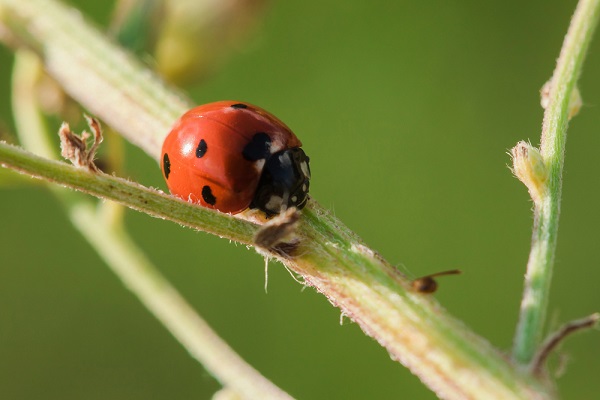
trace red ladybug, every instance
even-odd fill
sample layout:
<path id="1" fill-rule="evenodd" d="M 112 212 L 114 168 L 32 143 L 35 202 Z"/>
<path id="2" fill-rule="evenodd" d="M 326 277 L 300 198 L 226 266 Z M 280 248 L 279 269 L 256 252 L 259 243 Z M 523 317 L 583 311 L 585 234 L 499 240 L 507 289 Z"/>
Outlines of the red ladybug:
<path id="1" fill-rule="evenodd" d="M 290 207 L 303 208 L 307 202 L 310 176 L 309 159 L 301 148 L 301 142 L 285 124 L 268 112 L 251 104 L 233 101 L 221 101 L 196 107 L 185 113 L 175 124 L 163 143 L 161 167 L 170 192 L 183 199 L 223 212 L 235 214 L 249 208 L 260 209 L 268 216 L 273 216 Z"/>

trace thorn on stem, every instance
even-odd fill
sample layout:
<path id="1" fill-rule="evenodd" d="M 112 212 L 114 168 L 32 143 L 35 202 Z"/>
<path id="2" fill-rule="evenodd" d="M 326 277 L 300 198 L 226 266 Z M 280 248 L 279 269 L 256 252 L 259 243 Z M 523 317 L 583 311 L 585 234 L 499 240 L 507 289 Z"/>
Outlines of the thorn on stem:
<path id="1" fill-rule="evenodd" d="M 87 169 L 93 172 L 100 172 L 100 169 L 95 165 L 94 160 L 97 151 L 103 139 L 100 125 L 97 119 L 85 115 L 86 119 L 93 135 L 93 141 L 91 146 L 88 150 L 88 142 L 91 136 L 87 131 L 83 131 L 81 135 L 78 135 L 71 130 L 69 124 L 64 122 L 59 130 L 59 135 L 61 143 L 61 155 L 72 162 L 75 166 Z"/>
<path id="2" fill-rule="evenodd" d="M 532 200 L 536 203 L 541 200 L 547 189 L 547 183 L 549 176 L 548 169 L 539 150 L 528 143 L 524 141 L 520 141 L 515 147 L 511 149 L 511 155 L 513 163 L 512 171 L 517 178 L 527 186 Z"/>
<path id="3" fill-rule="evenodd" d="M 600 313 L 595 313 L 587 317 L 567 323 L 556 332 L 550 335 L 542 345 L 531 362 L 533 374 L 539 376 L 542 374 L 548 356 L 570 335 L 581 330 L 593 328 L 600 320 Z"/>
<path id="4" fill-rule="evenodd" d="M 455 270 L 444 271 L 424 276 L 420 278 L 414 279 L 411 283 L 412 288 L 417 292 L 427 294 L 437 292 L 438 284 L 434 277 L 437 277 L 447 275 L 461 274 L 463 272 L 455 268 Z"/>

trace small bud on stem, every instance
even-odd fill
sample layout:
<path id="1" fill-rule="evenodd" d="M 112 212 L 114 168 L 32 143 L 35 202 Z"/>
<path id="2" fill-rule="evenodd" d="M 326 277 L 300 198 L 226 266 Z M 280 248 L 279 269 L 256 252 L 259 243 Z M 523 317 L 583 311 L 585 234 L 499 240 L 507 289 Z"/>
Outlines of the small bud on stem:
<path id="1" fill-rule="evenodd" d="M 583 103 L 581 95 L 579 90 L 576 86 L 571 93 L 569 104 L 569 111 L 568 118 L 569 120 L 578 114 L 580 110 Z M 541 99 L 540 102 L 543 109 L 546 109 L 550 101 L 549 97 L 551 89 L 551 81 L 547 81 L 543 86 L 540 91 L 540 95 Z"/>
<path id="2" fill-rule="evenodd" d="M 547 183 L 549 175 L 546 165 L 538 149 L 526 142 L 520 141 L 515 147 L 511 149 L 511 154 L 513 162 L 513 166 L 512 170 L 516 177 L 527 186 L 531 197 L 537 204 L 547 190 Z"/>

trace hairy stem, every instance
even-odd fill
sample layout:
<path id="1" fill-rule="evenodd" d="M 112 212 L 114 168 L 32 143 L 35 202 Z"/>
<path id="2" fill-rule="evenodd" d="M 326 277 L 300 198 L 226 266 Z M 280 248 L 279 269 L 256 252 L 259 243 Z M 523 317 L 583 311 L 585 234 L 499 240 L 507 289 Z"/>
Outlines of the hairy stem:
<path id="1" fill-rule="evenodd" d="M 600 0 L 581 0 L 578 5 L 563 44 L 556 68 L 551 79 L 547 105 L 544 116 L 540 149 L 541 155 L 549 172 L 547 187 L 540 199 L 534 202 L 534 221 L 531 251 L 529 257 L 519 320 L 514 341 L 513 356 L 516 361 L 525 365 L 530 363 L 541 341 L 544 326 L 556 249 L 558 226 L 562 188 L 562 177 L 569 116 L 571 95 L 576 86 L 590 41 L 597 23 L 600 10 Z"/>
<path id="2" fill-rule="evenodd" d="M 170 220 L 174 222 L 246 244 L 252 244 L 252 236 L 259 227 L 255 224 L 195 205 L 165 194 L 155 189 L 148 188 L 136 183 L 102 173 L 96 173 L 61 162 L 43 158 L 27 152 L 17 147 L 0 142 L 0 164 L 23 173 L 52 182 L 58 183 L 101 198 L 111 200 L 156 217 Z"/>
<path id="3" fill-rule="evenodd" d="M 271 254 L 299 274 L 387 349 L 392 357 L 408 367 L 443 399 L 546 399 L 551 397 L 540 382 L 530 375 L 523 375 L 499 352 L 447 313 L 432 297 L 415 291 L 406 278 L 377 254 L 363 244 L 356 235 L 314 201 L 310 201 L 299 220 L 296 234 L 300 240 L 298 249 L 293 256 L 284 258 L 276 254 Z M 0 0 L 0 28 L 9 33 L 11 43 L 19 43 L 37 52 L 47 69 L 74 98 L 158 160 L 162 139 L 172 123 L 189 105 L 166 88 L 136 61 L 106 41 L 103 35 L 88 26 L 84 20 L 53 0 Z M 122 180 L 114 187 L 115 178 L 76 169 L 65 164 L 36 158 L 13 147 L 0 144 L 0 163 L 36 176 L 40 176 L 99 196 L 117 200 L 126 205 L 163 218 L 169 217 L 181 224 L 205 230 L 245 243 L 251 243 L 257 229 L 255 225 L 185 203 L 159 193 Z"/>
<path id="4" fill-rule="evenodd" d="M 194 310 L 168 281 L 160 273 L 123 228 L 121 206 L 113 202 L 102 202 L 95 204 L 84 196 L 67 192 L 62 188 L 52 185 L 52 191 L 60 200 L 73 224 L 124 284 L 142 303 L 180 342 L 191 355 L 195 358 L 225 387 L 243 399 L 264 399 L 283 400 L 292 398 L 274 385 L 248 364 L 227 345 Z M 35 95 L 35 85 L 41 71 L 41 65 L 36 56 L 27 51 L 19 51 L 15 56 L 13 79 L 13 108 L 20 141 L 27 148 L 49 158 L 56 157 L 56 151 L 51 144 Z"/>
<path id="5" fill-rule="evenodd" d="M 36 0 L 0 0 L 0 38 L 9 44 L 28 47 L 42 57 L 45 70 L 56 79 L 70 95 L 110 126 L 153 157 L 158 160 L 163 139 L 173 123 L 191 104 L 182 94 L 168 87 L 130 54 L 111 43 L 103 33 L 89 27 L 77 10 L 67 8 L 54 1 Z"/>
<path id="6" fill-rule="evenodd" d="M 129 289 L 134 293 L 146 307 L 183 345 L 192 356 L 199 361 L 224 386 L 234 390 L 243 399 L 290 399 L 292 398 L 265 378 L 230 348 L 193 309 L 177 291 L 155 268 L 120 225 L 109 225 L 88 202 L 70 206 L 69 213 L 71 220 L 76 227 Z"/>
<path id="7" fill-rule="evenodd" d="M 451 399 L 479 398 L 518 399 L 545 399 L 549 397 L 543 386 L 532 377 L 520 375 L 500 353 L 458 321 L 449 316 L 432 297 L 413 290 L 408 279 L 360 241 L 349 229 L 312 200 L 304 211 L 296 233 L 301 240 L 294 257 L 286 258 L 271 254 L 303 277 L 308 284 L 313 286 L 385 347 L 392 357 L 408 367 L 442 398 Z M 107 199 L 116 200 L 129 207 L 197 229 L 207 229 L 243 243 L 251 243 L 256 229 L 255 225 L 210 211 L 115 177 L 94 173 L 59 162 L 42 158 L 10 145 L 0 142 L 0 164 L 7 167 Z M 225 218 L 232 223 L 223 225 L 219 217 Z M 207 220 L 198 217 L 198 212 L 211 218 Z"/>

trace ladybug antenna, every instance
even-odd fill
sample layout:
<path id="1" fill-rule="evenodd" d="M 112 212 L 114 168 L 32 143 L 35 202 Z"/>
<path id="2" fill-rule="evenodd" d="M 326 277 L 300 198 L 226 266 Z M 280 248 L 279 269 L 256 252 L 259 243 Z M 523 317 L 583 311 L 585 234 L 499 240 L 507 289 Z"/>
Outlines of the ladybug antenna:
<path id="1" fill-rule="evenodd" d="M 430 293 L 434 293 L 438 287 L 438 282 L 433 278 L 446 275 L 452 275 L 461 274 L 463 271 L 456 269 L 453 270 L 443 271 L 424 276 L 413 280 L 411 283 L 412 288 L 417 292 L 426 294 Z"/>

